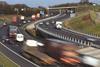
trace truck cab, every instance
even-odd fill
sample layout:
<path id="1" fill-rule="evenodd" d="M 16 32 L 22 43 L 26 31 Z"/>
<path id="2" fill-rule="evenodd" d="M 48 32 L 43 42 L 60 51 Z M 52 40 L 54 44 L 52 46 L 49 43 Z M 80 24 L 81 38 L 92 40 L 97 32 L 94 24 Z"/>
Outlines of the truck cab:
<path id="1" fill-rule="evenodd" d="M 14 38 L 15 38 L 18 31 L 18 27 L 13 25 L 9 25 L 9 30 L 8 28 L 9 36 L 9 37 Z"/>
<path id="2" fill-rule="evenodd" d="M 57 29 L 61 29 L 62 28 L 62 24 L 64 24 L 60 21 L 56 21 L 56 27 Z"/>

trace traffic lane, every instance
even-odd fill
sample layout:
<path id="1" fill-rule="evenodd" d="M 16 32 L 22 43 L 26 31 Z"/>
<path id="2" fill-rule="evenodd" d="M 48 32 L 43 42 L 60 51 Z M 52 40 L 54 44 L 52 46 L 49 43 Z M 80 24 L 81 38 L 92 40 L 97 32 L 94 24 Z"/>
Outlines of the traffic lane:
<path id="1" fill-rule="evenodd" d="M 56 29 L 56 27 L 52 25 L 48 24 L 50 25 L 46 25 L 45 23 L 41 25 L 38 26 L 42 28 L 43 28 L 43 29 L 48 31 L 49 32 L 53 32 L 51 33 L 57 34 L 61 36 L 67 37 L 78 38 L 76 39 L 86 40 L 86 38 L 85 38 L 80 35 L 69 32 L 63 29 Z"/>
<path id="2" fill-rule="evenodd" d="M 37 67 L 32 64 L 28 62 L 22 58 L 21 58 L 7 49 L 1 45 L 0 46 L 0 51 L 1 51 L 12 60 L 18 64 L 22 67 Z M 21 51 L 21 47 L 16 45 L 18 45 L 18 44 L 14 42 L 12 41 L 14 40 L 10 40 L 11 43 L 5 42 L 4 44 L 11 49 L 15 51 L 19 54 Z M 0 35 L 1 39 L 0 40 L 2 41 L 4 36 L 6 36 L 7 38 L 8 30 L 7 31 L 8 27 L 6 26 L 4 27 L 0 30 Z M 4 38 L 4 40 L 5 40 L 5 39 Z"/>
<path id="3" fill-rule="evenodd" d="M 5 42 L 5 44 L 6 46 L 17 52 L 20 52 L 21 50 L 22 45 L 21 47 L 21 45 L 19 46 L 20 43 L 17 42 L 13 39 L 9 38 L 8 33 L 8 26 L 4 26 L 6 27 L 2 27 L 2 29 L 0 31 L 0 37 L 1 37 L 0 41 L 3 41 L 1 42 L 5 41 L 7 42 Z M 8 39 L 10 40 L 8 41 L 5 40 Z"/>
<path id="4" fill-rule="evenodd" d="M 69 33 L 76 35 L 74 36 L 78 36 L 78 38 L 84 40 L 92 42 L 96 44 L 100 44 L 100 39 L 91 37 L 92 36 L 81 35 L 83 34 L 78 34 L 74 32 L 68 30 L 64 30 L 69 32 L 71 32 Z M 60 19 L 60 20 L 63 19 L 69 18 L 68 14 L 67 16 L 66 14 L 65 16 L 54 19 L 57 21 Z M 53 24 L 52 26 L 54 26 Z M 48 19 L 48 21 L 49 21 L 49 20 Z M 50 24 L 51 24 L 51 23 L 50 22 Z M 90 39 L 91 39 L 91 40 L 90 41 Z M 93 42 L 93 40 L 94 40 L 94 41 Z"/>
<path id="5" fill-rule="evenodd" d="M 90 37 L 80 34 L 75 33 L 68 30 L 63 29 L 61 29 L 65 32 L 61 34 L 64 35 L 66 38 L 66 32 L 67 34 L 67 35 L 73 38 L 75 38 L 86 41 L 91 42 L 92 42 L 95 44 L 100 44 L 100 39 L 98 39 Z M 38 25 L 42 28 L 46 28 L 44 29 L 49 30 L 49 28 L 53 28 L 56 29 L 55 26 L 56 25 L 51 23 L 53 22 L 49 20 L 45 22 L 44 21 L 42 25 Z M 49 24 L 46 24 L 47 23 Z M 54 31 L 53 30 L 53 32 L 54 32 Z M 61 31 L 60 30 L 60 32 L 61 32 Z M 90 41 L 90 39 L 91 39 L 91 40 Z M 93 40 L 94 40 L 95 41 L 93 41 Z"/>
<path id="6" fill-rule="evenodd" d="M 81 39 L 85 41 L 88 41 L 98 45 L 100 44 L 100 39 L 91 37 L 89 36 L 84 35 L 80 34 L 67 30 L 63 29 L 64 30 L 67 32 L 69 32 L 71 34 L 76 36 L 77 39 L 77 36 L 80 40 Z"/>
<path id="7" fill-rule="evenodd" d="M 22 44 L 17 42 L 9 41 L 11 42 L 7 41 L 2 43 L 6 44 L 5 45 L 17 53 L 20 54 L 22 50 Z"/>
<path id="8" fill-rule="evenodd" d="M 47 31 L 48 32 L 53 32 L 51 33 L 58 35 L 63 36 L 65 35 L 60 35 L 65 33 L 64 32 L 60 32 L 62 31 L 56 29 L 55 27 L 53 30 L 51 26 L 51 29 L 50 27 L 48 31 L 48 27 L 44 27 L 44 25 L 41 25 L 43 29 Z M 71 34 L 67 34 L 67 32 L 65 37 L 71 37 Z M 73 41 L 68 41 L 68 42 L 72 42 Z M 78 44 L 77 42 L 76 44 Z M 64 40 L 64 39 L 63 38 L 63 40 Z M 74 43 L 75 42 L 73 42 L 73 43 Z M 59 33 L 60 33 L 60 34 L 59 34 Z"/>
<path id="9" fill-rule="evenodd" d="M 92 67 L 86 64 L 80 64 L 80 66 L 79 67 Z M 75 45 L 79 46 L 79 44 L 75 43 Z M 77 67 L 78 66 L 71 66 L 73 67 Z M 57 30 L 55 33 L 56 35 Z M 67 67 L 67 65 L 64 66 Z M 72 41 L 67 41 L 70 42 Z M 55 31 L 55 30 L 54 29 L 54 31 Z M 74 43 L 74 42 L 73 41 L 73 43 Z M 69 67 L 69 66 L 68 65 L 68 67 Z"/>
<path id="10" fill-rule="evenodd" d="M 6 48 L 2 45 L 0 43 L 0 51 L 6 55 L 8 58 L 9 56 L 9 60 L 10 59 L 22 67 L 36 67 L 36 66 L 22 58 L 17 55 Z"/>

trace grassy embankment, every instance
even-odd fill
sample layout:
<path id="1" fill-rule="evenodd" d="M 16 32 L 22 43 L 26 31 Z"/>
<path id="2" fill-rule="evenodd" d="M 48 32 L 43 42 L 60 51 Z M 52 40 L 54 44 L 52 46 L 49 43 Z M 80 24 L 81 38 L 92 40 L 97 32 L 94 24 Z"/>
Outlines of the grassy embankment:
<path id="1" fill-rule="evenodd" d="M 0 19 L 8 22 L 11 22 L 11 20 L 13 16 L 14 15 L 0 15 Z"/>
<path id="2" fill-rule="evenodd" d="M 0 51 L 0 67 L 21 67 L 18 65 L 12 61 L 2 53 Z"/>
<path id="3" fill-rule="evenodd" d="M 80 14 L 79 14 L 75 17 L 70 20 L 65 20 L 64 24 L 65 26 L 66 27 L 67 27 L 74 30 L 81 32 L 92 34 L 95 34 L 100 36 L 100 21 L 98 21 L 100 18 L 97 18 L 96 12 L 92 11 L 89 11 L 85 12 L 80 12 Z"/>

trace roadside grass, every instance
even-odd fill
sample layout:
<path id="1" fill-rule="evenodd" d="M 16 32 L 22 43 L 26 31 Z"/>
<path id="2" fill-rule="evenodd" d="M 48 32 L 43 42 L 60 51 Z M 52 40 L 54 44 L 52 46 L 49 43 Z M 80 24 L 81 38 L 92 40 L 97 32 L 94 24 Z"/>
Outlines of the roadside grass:
<path id="1" fill-rule="evenodd" d="M 75 17 L 70 19 L 71 20 L 65 20 L 64 25 L 66 27 L 80 32 L 86 33 L 99 35 L 100 37 L 100 23 L 98 23 L 95 21 L 96 17 L 96 12 L 92 11 L 88 11 L 86 12 L 82 12 Z"/>
<path id="2" fill-rule="evenodd" d="M 14 15 L 0 15 L 0 19 L 5 20 L 10 22 L 13 16 Z"/>
<path id="3" fill-rule="evenodd" d="M 0 63 L 1 67 L 20 67 L 20 66 L 16 64 L 16 63 L 11 60 L 6 56 L 2 53 L 0 51 Z"/>
<path id="4" fill-rule="evenodd" d="M 0 24 L 2 24 L 4 22 L 1 18 L 0 20 Z"/>

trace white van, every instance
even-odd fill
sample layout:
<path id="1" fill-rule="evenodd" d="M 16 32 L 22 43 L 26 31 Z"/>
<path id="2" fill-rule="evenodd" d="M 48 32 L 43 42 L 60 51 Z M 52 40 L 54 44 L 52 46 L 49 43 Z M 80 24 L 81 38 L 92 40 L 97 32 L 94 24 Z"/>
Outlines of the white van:
<path id="1" fill-rule="evenodd" d="M 63 23 L 59 21 L 56 21 L 56 27 L 57 29 L 61 29 L 62 27 L 62 25 Z"/>
<path id="2" fill-rule="evenodd" d="M 16 35 L 16 39 L 19 43 L 20 42 L 24 41 L 24 35 L 22 34 L 18 34 Z"/>

